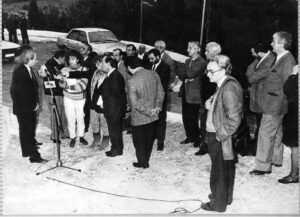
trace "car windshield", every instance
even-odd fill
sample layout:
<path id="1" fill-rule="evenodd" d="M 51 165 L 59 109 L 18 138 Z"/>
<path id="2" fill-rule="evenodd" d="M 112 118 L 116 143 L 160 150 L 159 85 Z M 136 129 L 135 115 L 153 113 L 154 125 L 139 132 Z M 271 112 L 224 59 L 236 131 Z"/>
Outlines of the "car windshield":
<path id="1" fill-rule="evenodd" d="M 115 35 L 110 31 L 98 31 L 96 32 L 90 32 L 88 33 L 90 41 L 90 43 L 100 43 L 113 42 L 117 42 L 119 41 Z"/>

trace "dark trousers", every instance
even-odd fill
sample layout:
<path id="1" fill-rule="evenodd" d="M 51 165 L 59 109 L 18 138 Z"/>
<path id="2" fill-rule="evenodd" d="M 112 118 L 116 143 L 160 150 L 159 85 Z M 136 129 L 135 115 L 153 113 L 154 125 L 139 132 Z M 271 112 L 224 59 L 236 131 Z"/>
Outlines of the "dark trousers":
<path id="1" fill-rule="evenodd" d="M 23 44 L 30 44 L 29 40 L 28 35 L 27 29 L 21 29 L 21 34 L 23 42 Z"/>
<path id="2" fill-rule="evenodd" d="M 121 154 L 123 153 L 123 149 L 124 143 L 123 145 L 122 128 L 122 120 L 121 118 L 116 120 L 117 119 L 106 118 L 109 134 L 109 137 L 112 145 L 110 151 L 115 154 Z"/>
<path id="3" fill-rule="evenodd" d="M 159 114 L 159 118 L 157 122 L 156 131 L 157 144 L 161 145 L 163 146 L 165 138 L 166 131 L 166 127 L 167 109 L 167 99 L 165 99 L 163 103 L 162 111 Z"/>
<path id="4" fill-rule="evenodd" d="M 10 30 L 9 31 L 9 41 L 11 42 L 18 43 L 17 34 L 16 29 L 12 29 Z"/>
<path id="5" fill-rule="evenodd" d="M 152 150 L 155 137 L 156 127 L 156 121 L 143 125 L 137 126 L 132 126 L 132 137 L 134 146 L 136 150 L 136 155 L 138 163 L 143 164 L 141 165 L 146 165 L 150 162 L 149 161 Z"/>
<path id="6" fill-rule="evenodd" d="M 22 156 L 25 157 L 36 157 L 40 156 L 40 155 L 35 144 L 35 139 L 36 119 L 36 112 L 32 111 L 33 112 L 24 112 L 16 114 L 19 126 L 19 134 L 21 146 Z"/>
<path id="7" fill-rule="evenodd" d="M 220 212 L 226 211 L 227 204 L 231 204 L 233 196 L 233 190 L 235 174 L 235 165 L 234 160 L 223 160 L 222 145 L 216 138 L 216 134 L 208 132 L 206 140 L 208 144 L 208 149 L 212 164 L 211 166 L 210 181 L 210 187 L 213 199 L 210 201 L 212 208 Z"/>
<path id="8" fill-rule="evenodd" d="M 200 144 L 200 149 L 206 151 L 208 151 L 207 143 L 205 142 L 205 138 L 207 133 L 206 130 L 206 126 L 207 114 L 208 110 L 205 109 L 201 116 L 200 120 L 201 120 L 200 134 L 202 141 L 201 146 Z"/>
<path id="9" fill-rule="evenodd" d="M 185 94 L 183 94 L 182 99 L 182 117 L 183 123 L 186 133 L 187 138 L 191 141 L 194 142 L 200 141 L 199 140 L 199 136 L 200 130 L 199 128 L 198 117 L 200 106 L 200 104 L 193 104 L 186 102 Z"/>

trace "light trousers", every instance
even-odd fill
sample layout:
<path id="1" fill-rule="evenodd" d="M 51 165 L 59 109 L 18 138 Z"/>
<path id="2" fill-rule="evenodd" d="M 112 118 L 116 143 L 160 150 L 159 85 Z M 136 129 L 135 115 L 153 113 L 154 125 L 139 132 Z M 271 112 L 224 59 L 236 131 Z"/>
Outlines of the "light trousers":
<path id="1" fill-rule="evenodd" d="M 263 114 L 262 116 L 261 123 L 258 135 L 256 158 L 255 162 L 256 166 L 255 169 L 262 171 L 272 171 L 272 164 L 282 165 L 283 153 L 282 134 L 283 136 L 282 129 L 282 125 L 283 115 L 275 115 Z"/>
<path id="2" fill-rule="evenodd" d="M 67 117 L 69 134 L 70 138 L 75 138 L 76 136 L 76 122 L 77 124 L 77 134 L 79 137 L 83 137 L 84 135 L 84 130 L 85 126 L 84 119 L 84 110 L 83 110 L 85 102 L 85 99 L 79 100 L 75 100 L 65 97 L 64 98 L 64 102 L 66 117 Z"/>
<path id="3" fill-rule="evenodd" d="M 108 133 L 108 128 L 106 120 L 103 113 L 98 113 L 94 110 L 90 110 L 90 124 L 93 133 L 100 133 L 100 135 L 106 136 L 110 135 Z"/>

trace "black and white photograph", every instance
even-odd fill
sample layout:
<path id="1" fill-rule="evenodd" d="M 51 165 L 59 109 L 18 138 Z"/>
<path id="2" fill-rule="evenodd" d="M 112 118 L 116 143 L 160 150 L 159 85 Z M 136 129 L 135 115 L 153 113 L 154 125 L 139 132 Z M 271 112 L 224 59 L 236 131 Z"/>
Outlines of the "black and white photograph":
<path id="1" fill-rule="evenodd" d="M 298 0 L 54 0 L 3 0 L 1 4 L 2 10 L 2 117 L 1 214 L 13 216 L 68 215 L 196 215 L 299 216 L 299 99 L 298 74 L 299 70 L 298 31 Z"/>

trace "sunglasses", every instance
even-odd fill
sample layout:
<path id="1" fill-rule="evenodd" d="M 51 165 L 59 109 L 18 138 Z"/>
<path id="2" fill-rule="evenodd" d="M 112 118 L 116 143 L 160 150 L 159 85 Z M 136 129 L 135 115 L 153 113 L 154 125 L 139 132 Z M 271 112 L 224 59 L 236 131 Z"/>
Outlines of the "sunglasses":
<path id="1" fill-rule="evenodd" d="M 213 75 L 217 72 L 222 70 L 222 67 L 221 69 L 213 71 L 214 70 L 205 70 L 205 74 L 208 74 L 209 73 Z"/>

